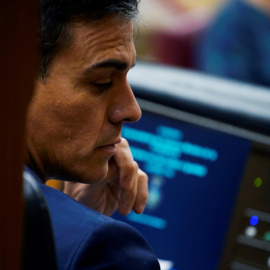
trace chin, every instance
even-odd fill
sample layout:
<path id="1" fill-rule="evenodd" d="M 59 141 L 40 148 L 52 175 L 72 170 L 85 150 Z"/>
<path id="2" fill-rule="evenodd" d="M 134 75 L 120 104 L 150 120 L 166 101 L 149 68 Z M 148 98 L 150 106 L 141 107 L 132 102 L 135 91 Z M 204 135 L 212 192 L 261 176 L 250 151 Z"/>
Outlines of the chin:
<path id="1" fill-rule="evenodd" d="M 82 183 L 89 184 L 97 183 L 103 181 L 106 177 L 108 173 L 108 164 L 107 164 L 103 166 L 91 166 L 87 165 L 83 166 L 79 166 L 75 168 L 65 167 L 59 168 L 52 170 L 46 175 L 46 179 L 56 179 L 66 181 Z"/>
<path id="2" fill-rule="evenodd" d="M 83 170 L 77 173 L 78 177 L 80 180 L 80 182 L 85 183 L 91 184 L 101 182 L 107 177 L 108 173 L 108 164 L 105 166 L 101 167 L 97 167 L 93 170 L 85 170 L 85 173 L 81 173 L 83 172 Z"/>

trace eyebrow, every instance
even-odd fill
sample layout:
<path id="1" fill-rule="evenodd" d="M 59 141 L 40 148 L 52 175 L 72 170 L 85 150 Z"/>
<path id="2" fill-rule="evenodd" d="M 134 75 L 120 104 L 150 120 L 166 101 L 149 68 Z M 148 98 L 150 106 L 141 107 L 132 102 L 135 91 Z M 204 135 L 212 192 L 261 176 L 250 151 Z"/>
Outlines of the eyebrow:
<path id="1" fill-rule="evenodd" d="M 126 62 L 113 59 L 109 59 L 109 60 L 102 61 L 97 63 L 90 67 L 85 70 L 86 73 L 90 72 L 96 69 L 103 68 L 113 68 L 119 71 L 123 71 L 127 70 L 129 65 Z M 137 64 L 135 63 L 134 63 L 131 68 L 135 66 Z"/>

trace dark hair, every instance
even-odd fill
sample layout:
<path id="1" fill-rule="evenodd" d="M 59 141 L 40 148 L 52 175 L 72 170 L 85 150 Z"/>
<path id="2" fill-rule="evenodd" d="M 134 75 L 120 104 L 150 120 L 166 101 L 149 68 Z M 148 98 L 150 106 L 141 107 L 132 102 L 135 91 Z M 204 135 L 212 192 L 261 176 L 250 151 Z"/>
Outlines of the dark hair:
<path id="1" fill-rule="evenodd" d="M 40 0 L 40 15 L 41 19 L 39 47 L 39 66 L 38 77 L 41 79 L 45 79 L 49 72 L 50 65 L 58 53 L 62 50 L 68 48 L 72 40 L 72 35 L 70 27 L 70 23 L 75 19 L 84 22 L 89 22 L 100 19 L 107 15 L 115 15 L 123 20 L 133 20 L 137 17 L 138 11 L 138 4 L 139 0 Z"/>

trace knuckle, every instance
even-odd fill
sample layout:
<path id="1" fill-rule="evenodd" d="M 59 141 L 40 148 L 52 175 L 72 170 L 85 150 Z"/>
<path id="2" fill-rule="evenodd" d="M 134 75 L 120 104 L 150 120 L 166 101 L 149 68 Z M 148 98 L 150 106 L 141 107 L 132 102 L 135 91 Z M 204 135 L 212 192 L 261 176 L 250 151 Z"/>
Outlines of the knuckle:
<path id="1" fill-rule="evenodd" d="M 133 161 L 131 162 L 126 165 L 127 171 L 133 173 L 133 174 L 137 172 L 139 167 L 138 166 L 137 162 Z"/>
<path id="2" fill-rule="evenodd" d="M 126 146 L 130 146 L 129 145 L 128 141 L 124 138 L 123 137 L 121 143 Z"/>
<path id="3" fill-rule="evenodd" d="M 132 173 L 133 174 L 136 170 L 136 168 L 133 162 L 131 162 L 126 165 L 126 170 L 128 173 Z"/>
<path id="4" fill-rule="evenodd" d="M 139 176 L 141 180 L 148 182 L 148 176 L 145 172 L 140 169 L 139 170 Z"/>

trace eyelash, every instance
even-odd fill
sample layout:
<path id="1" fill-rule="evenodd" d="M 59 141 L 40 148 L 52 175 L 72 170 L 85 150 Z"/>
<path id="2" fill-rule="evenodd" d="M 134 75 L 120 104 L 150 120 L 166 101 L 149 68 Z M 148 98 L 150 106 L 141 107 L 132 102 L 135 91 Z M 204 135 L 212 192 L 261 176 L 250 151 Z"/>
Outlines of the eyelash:
<path id="1" fill-rule="evenodd" d="M 112 82 L 109 82 L 107 83 L 100 84 L 96 83 L 92 84 L 99 89 L 99 91 L 103 92 L 107 90 L 108 89 L 113 86 Z"/>

